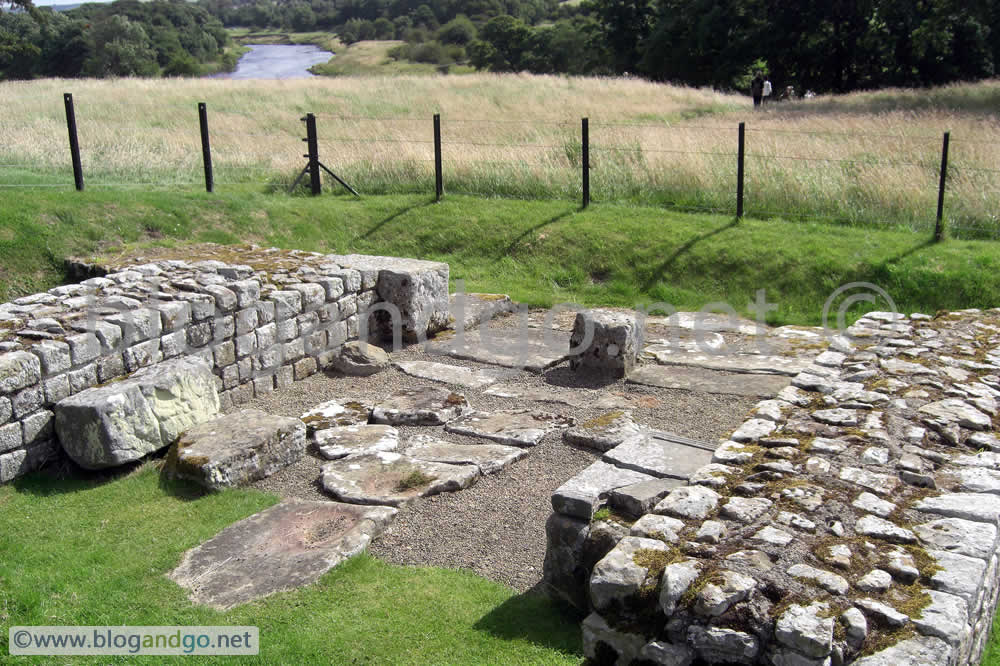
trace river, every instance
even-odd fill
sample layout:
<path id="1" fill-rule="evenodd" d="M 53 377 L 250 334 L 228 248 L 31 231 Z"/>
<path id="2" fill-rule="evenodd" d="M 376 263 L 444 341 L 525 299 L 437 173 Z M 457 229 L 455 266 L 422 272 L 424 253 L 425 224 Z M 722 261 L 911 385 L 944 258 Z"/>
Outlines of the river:
<path id="1" fill-rule="evenodd" d="M 310 66 L 327 62 L 334 54 L 321 49 L 314 45 L 247 45 L 251 50 L 240 58 L 234 71 L 214 75 L 210 78 L 245 79 L 276 79 L 305 78 L 314 76 L 308 70 Z"/>

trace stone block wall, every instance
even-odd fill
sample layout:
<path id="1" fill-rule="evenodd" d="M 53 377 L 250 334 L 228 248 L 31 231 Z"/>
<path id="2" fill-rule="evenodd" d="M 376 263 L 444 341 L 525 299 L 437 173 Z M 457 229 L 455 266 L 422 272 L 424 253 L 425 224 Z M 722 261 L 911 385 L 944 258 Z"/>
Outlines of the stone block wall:
<path id="1" fill-rule="evenodd" d="M 1000 575 L 1000 440 L 996 436 L 1000 390 L 1000 309 L 929 316 L 873 312 L 850 328 L 773 399 L 760 402 L 741 427 L 717 448 L 711 462 L 690 474 L 686 484 L 635 497 L 632 503 L 615 502 L 616 494 L 632 492 L 636 470 L 620 470 L 611 463 L 599 479 L 573 479 L 553 496 L 544 579 L 552 593 L 591 613 L 582 624 L 586 655 L 602 664 L 769 664 L 777 666 L 978 664 L 996 610 Z M 594 520 L 594 511 L 605 501 L 612 510 Z M 641 515 L 624 515 L 623 506 L 639 506 Z M 566 502 L 574 492 L 587 501 Z"/>
<path id="2" fill-rule="evenodd" d="M 343 344 L 358 337 L 362 317 L 377 304 L 389 303 L 402 312 L 409 331 L 417 334 L 440 327 L 448 315 L 448 264 L 382 257 L 321 255 L 316 253 L 252 248 L 238 252 L 240 262 L 168 260 L 133 266 L 0 305 L 0 483 L 7 482 L 62 455 L 54 434 L 52 407 L 59 401 L 85 389 L 110 382 L 165 359 L 186 355 L 201 357 L 213 368 L 223 409 L 283 388 L 328 366 Z M 400 275 L 409 276 L 419 290 L 402 287 Z M 413 319 L 413 301 L 421 304 L 420 318 Z"/>

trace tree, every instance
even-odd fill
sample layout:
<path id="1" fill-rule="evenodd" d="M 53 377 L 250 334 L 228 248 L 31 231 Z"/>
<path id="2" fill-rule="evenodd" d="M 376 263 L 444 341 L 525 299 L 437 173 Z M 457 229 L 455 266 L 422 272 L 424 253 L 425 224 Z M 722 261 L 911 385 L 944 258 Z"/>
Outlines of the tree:
<path id="1" fill-rule="evenodd" d="M 474 55 L 470 44 L 470 55 L 473 59 L 473 64 L 480 69 L 487 68 L 493 71 L 520 71 L 523 67 L 523 58 L 530 45 L 531 29 L 520 20 L 508 15 L 491 18 L 483 27 L 480 33 L 482 40 L 490 45 L 491 49 L 476 47 Z"/>
<path id="2" fill-rule="evenodd" d="M 592 0 L 590 5 L 604 28 L 607 40 L 614 57 L 614 65 L 616 73 L 635 73 L 640 71 L 640 63 L 642 55 L 642 45 L 651 31 L 654 13 L 650 0 Z"/>
<path id="3" fill-rule="evenodd" d="M 89 74 L 102 77 L 113 76 L 155 76 L 158 72 L 155 52 L 151 47 L 149 38 L 142 26 L 119 14 L 114 14 L 94 24 L 91 31 L 91 38 L 93 45 L 93 52 L 85 67 L 85 71 Z"/>

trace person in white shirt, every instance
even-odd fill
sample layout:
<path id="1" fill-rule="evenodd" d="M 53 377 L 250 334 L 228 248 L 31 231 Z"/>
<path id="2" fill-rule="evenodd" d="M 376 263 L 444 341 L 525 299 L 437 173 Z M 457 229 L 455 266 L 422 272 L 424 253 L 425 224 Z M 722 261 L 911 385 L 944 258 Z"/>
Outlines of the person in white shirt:
<path id="1" fill-rule="evenodd" d="M 772 93 L 772 87 L 771 83 L 768 78 L 765 78 L 763 85 L 763 96 L 762 101 L 765 105 L 767 103 L 768 99 Z"/>

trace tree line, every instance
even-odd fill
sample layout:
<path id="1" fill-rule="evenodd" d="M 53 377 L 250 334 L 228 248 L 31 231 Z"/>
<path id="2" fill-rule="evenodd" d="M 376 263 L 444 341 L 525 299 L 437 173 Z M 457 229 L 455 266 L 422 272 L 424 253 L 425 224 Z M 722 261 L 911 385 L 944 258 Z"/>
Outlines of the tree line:
<path id="1" fill-rule="evenodd" d="M 993 77 L 1000 58 L 1000 3 L 996 0 L 781 0 L 584 0 L 578 3 L 555 0 L 200 0 L 194 5 L 178 0 L 119 0 L 109 5 L 88 5 L 64 14 L 49 12 L 42 22 L 28 0 L 13 0 L 29 11 L 0 13 L 0 72 L 7 77 L 167 73 L 185 73 L 195 64 L 217 57 L 228 41 L 222 26 L 332 32 L 347 44 L 369 39 L 402 40 L 403 44 L 392 51 L 392 57 L 441 65 L 466 63 L 485 71 L 617 75 L 627 74 L 688 85 L 745 90 L 755 70 L 768 74 L 777 89 L 794 85 L 799 91 L 840 92 L 889 86 L 923 86 Z"/>
<path id="2" fill-rule="evenodd" d="M 180 0 L 119 0 L 110 4 L 90 3 L 66 12 L 34 7 L 26 0 L 20 0 L 14 11 L 0 11 L 0 79 L 27 79 L 39 77 L 185 76 L 201 74 L 204 64 L 227 59 L 226 48 L 231 43 L 228 33 L 219 20 L 203 8 Z M 222 66 L 232 66 L 236 61 L 233 53 Z"/>

